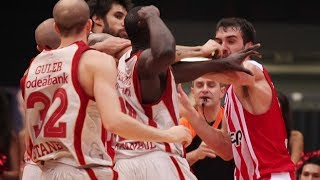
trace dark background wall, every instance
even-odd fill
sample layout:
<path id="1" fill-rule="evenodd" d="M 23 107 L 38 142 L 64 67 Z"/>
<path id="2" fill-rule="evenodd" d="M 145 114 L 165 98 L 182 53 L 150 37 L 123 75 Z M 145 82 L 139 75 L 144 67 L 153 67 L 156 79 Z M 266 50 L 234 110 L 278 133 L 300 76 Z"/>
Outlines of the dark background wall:
<path id="1" fill-rule="evenodd" d="M 161 16 L 167 21 L 175 22 L 176 21 L 182 21 L 186 23 L 199 22 L 205 21 L 212 22 L 212 30 L 215 22 L 220 18 L 227 16 L 240 16 L 245 17 L 254 22 L 260 23 L 262 22 L 273 23 L 296 24 L 319 25 L 320 13 L 317 12 L 317 7 L 314 2 L 304 1 L 269 1 L 265 0 L 261 1 L 248 1 L 226 0 L 222 1 L 202 0 L 168 0 L 164 1 L 156 0 L 132 0 L 137 5 L 144 5 L 155 4 L 161 11 Z M 37 25 L 46 18 L 51 17 L 51 11 L 54 5 L 58 1 L 54 0 L 34 0 L 30 1 L 7 1 L 6 4 L 1 6 L 2 24 L 1 33 L 4 38 L 4 44 L 5 48 L 2 52 L 3 65 L 1 66 L 0 85 L 18 85 L 19 79 L 27 65 L 30 58 L 32 58 L 37 52 L 35 48 L 34 37 L 34 31 Z M 185 30 L 178 27 L 174 30 L 178 36 L 180 30 Z M 195 28 L 202 28 L 189 26 L 187 32 Z M 176 40 L 183 42 L 186 37 Z M 204 34 L 208 37 L 213 34 Z"/>

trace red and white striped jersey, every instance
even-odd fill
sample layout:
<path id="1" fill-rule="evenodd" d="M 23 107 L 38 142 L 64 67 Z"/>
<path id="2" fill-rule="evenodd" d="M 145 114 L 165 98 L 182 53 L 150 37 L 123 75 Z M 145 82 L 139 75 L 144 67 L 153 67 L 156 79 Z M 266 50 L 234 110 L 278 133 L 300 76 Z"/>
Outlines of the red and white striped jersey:
<path id="1" fill-rule="evenodd" d="M 284 172 L 293 172 L 295 169 L 290 157 L 286 144 L 287 139 L 285 126 L 274 86 L 268 73 L 262 65 L 254 61 L 249 61 L 257 66 L 262 70 L 267 81 L 272 90 L 272 103 L 270 108 L 266 113 L 259 115 L 254 115 L 248 112 L 242 105 L 234 92 L 233 86 L 232 85 L 228 88 L 225 101 L 225 113 L 227 120 L 228 130 L 230 134 L 232 142 L 232 147 L 234 159 L 236 166 L 235 173 L 236 179 L 241 179 L 248 180 L 261 178 L 271 173 Z"/>
<path id="2" fill-rule="evenodd" d="M 173 126 L 178 125 L 179 116 L 178 101 L 175 81 L 172 73 L 170 69 L 168 69 L 166 87 L 160 99 L 156 102 L 152 104 L 142 104 L 142 98 L 140 87 L 140 83 L 136 68 L 136 64 L 141 52 L 131 55 L 131 49 L 119 59 L 118 70 L 117 86 L 120 96 L 120 100 L 123 112 L 131 116 L 142 123 L 161 129 L 168 129 Z M 154 151 L 164 151 L 169 153 L 178 154 L 185 157 L 185 152 L 182 144 L 167 143 L 141 142 L 125 139 L 118 136 L 116 139 L 116 145 L 115 150 L 116 152 L 115 159 L 129 158 L 145 154 Z"/>
<path id="3" fill-rule="evenodd" d="M 106 135 L 100 118 L 93 118 L 87 113 L 88 103 L 91 98 L 85 93 L 80 84 L 78 78 L 78 66 L 80 58 L 83 52 L 90 48 L 84 42 L 80 41 L 72 44 L 64 48 L 52 50 L 45 50 L 35 57 L 29 66 L 27 74 L 21 80 L 21 86 L 26 107 L 26 127 L 29 133 L 30 140 L 27 144 L 28 151 L 31 153 L 31 157 L 34 162 L 54 160 L 63 163 L 78 167 L 87 167 L 100 165 L 103 166 L 113 166 L 112 158 L 106 152 L 104 141 Z"/>

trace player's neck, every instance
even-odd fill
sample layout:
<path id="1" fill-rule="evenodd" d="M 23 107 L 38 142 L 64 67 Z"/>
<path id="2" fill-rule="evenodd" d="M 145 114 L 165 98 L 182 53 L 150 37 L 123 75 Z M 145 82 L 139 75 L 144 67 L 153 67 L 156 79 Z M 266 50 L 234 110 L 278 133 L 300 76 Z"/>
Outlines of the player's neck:
<path id="1" fill-rule="evenodd" d="M 83 42 L 87 43 L 87 39 L 85 35 L 84 37 L 82 34 L 79 34 L 79 35 L 67 37 L 62 37 L 61 39 L 61 43 L 59 47 L 60 48 L 66 47 L 74 43 L 75 42 L 79 41 L 83 41 Z"/>

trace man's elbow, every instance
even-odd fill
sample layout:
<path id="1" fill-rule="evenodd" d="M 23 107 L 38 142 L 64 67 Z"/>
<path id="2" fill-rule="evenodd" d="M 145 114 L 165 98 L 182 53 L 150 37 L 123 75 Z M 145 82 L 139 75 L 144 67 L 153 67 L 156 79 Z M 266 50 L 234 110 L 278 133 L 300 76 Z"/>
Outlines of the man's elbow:
<path id="1" fill-rule="evenodd" d="M 103 122 L 103 125 L 106 130 L 113 133 L 116 133 L 121 126 L 119 125 L 120 121 L 116 120 L 122 118 L 116 114 L 118 114 L 119 113 L 114 113 L 113 115 L 108 117 L 109 118 L 102 118 Z"/>
<path id="2" fill-rule="evenodd" d="M 233 159 L 233 155 L 232 152 L 230 153 L 225 153 L 221 156 L 220 157 L 225 161 L 229 161 Z"/>
<path id="3" fill-rule="evenodd" d="M 175 49 L 168 47 L 165 48 L 161 51 L 159 53 L 156 58 L 158 59 L 162 59 L 167 61 L 174 62 L 175 60 L 175 55 L 176 57 L 175 50 Z"/>

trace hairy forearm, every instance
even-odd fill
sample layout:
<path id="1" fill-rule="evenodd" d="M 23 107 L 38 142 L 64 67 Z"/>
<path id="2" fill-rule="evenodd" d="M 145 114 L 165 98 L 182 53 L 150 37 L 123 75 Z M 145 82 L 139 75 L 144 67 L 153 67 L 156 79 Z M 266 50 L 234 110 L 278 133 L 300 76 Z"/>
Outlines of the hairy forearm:
<path id="1" fill-rule="evenodd" d="M 118 112 L 120 113 L 115 113 L 115 115 L 116 116 L 112 117 L 117 119 L 117 121 L 113 121 L 108 123 L 104 123 L 108 126 L 105 127 L 110 131 L 124 138 L 129 139 L 140 141 L 161 142 L 169 142 L 167 143 L 173 142 L 173 138 L 168 132 L 167 134 L 165 130 L 161 130 L 144 124 L 136 120 L 125 114 Z"/>
<path id="2" fill-rule="evenodd" d="M 177 45 L 176 48 L 176 55 L 175 62 L 179 62 L 181 59 L 189 57 L 204 57 L 203 52 L 201 52 L 201 46 L 183 46 Z"/>
<path id="3" fill-rule="evenodd" d="M 191 117 L 187 117 L 190 123 L 196 132 L 199 137 L 211 148 L 215 151 L 215 153 L 223 159 L 228 160 L 232 159 L 233 155 L 232 156 L 231 142 L 230 137 L 227 132 L 221 131 L 223 130 L 213 128 L 207 124 L 205 120 L 200 116 L 189 116 Z"/>
<path id="4" fill-rule="evenodd" d="M 174 75 L 176 83 L 182 83 L 191 81 L 207 73 L 216 72 L 221 72 L 226 69 L 226 65 L 222 62 L 217 62 L 220 60 L 208 60 L 210 61 L 196 62 L 179 62 L 172 65 Z"/>
<path id="5" fill-rule="evenodd" d="M 196 150 L 194 150 L 186 154 L 186 158 L 190 166 L 191 166 L 199 160 L 198 156 L 197 155 Z"/>

